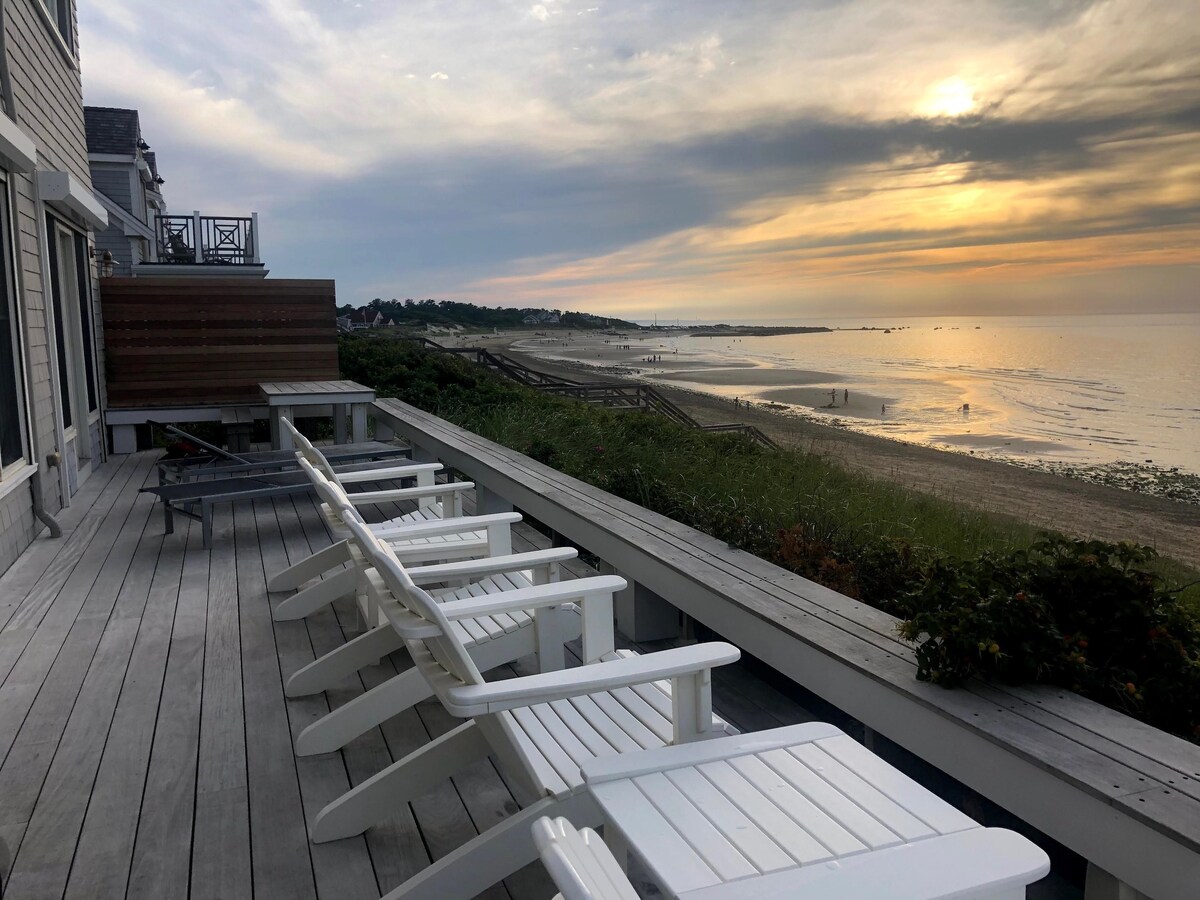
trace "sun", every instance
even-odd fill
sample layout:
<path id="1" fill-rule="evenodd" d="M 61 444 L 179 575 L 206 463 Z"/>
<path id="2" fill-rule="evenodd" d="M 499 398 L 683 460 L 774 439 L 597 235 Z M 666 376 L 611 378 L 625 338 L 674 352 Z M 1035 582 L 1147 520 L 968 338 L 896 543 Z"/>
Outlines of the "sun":
<path id="1" fill-rule="evenodd" d="M 938 82 L 929 88 L 918 107 L 918 114 L 927 117 L 958 117 L 972 112 L 977 104 L 972 87 L 962 78 L 956 76 Z"/>

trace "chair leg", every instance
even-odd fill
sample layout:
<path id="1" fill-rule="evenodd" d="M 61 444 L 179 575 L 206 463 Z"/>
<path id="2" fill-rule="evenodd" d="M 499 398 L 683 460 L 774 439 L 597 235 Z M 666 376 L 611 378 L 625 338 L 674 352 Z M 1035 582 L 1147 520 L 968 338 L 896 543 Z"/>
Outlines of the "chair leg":
<path id="1" fill-rule="evenodd" d="M 567 817 L 576 827 L 599 826 L 603 816 L 586 790 L 560 799 L 549 798 L 539 801 L 499 823 L 435 862 L 384 896 L 381 900 L 440 900 L 474 897 L 539 857 L 532 835 L 532 823 L 542 816 Z"/>
<path id="2" fill-rule="evenodd" d="M 285 696 L 298 697 L 319 693 L 366 666 L 375 665 L 383 658 L 403 646 L 403 640 L 391 627 L 379 627 L 367 631 L 298 670 L 289 677 L 285 685 Z"/>
<path id="3" fill-rule="evenodd" d="M 296 739 L 295 752 L 296 756 L 306 756 L 337 751 L 355 738 L 434 694 L 422 673 L 415 667 L 407 670 L 344 704 L 303 729 Z"/>
<path id="4" fill-rule="evenodd" d="M 323 808 L 314 819 L 310 829 L 311 840 L 316 844 L 359 835 L 375 823 L 388 817 L 400 806 L 427 792 L 438 783 L 451 777 L 463 768 L 486 757 L 490 748 L 474 720 L 470 720 L 432 741 L 363 782 Z"/>
<path id="5" fill-rule="evenodd" d="M 267 581 L 267 589 L 272 592 L 296 589 L 308 581 L 350 560 L 349 540 L 341 540 L 278 572 Z"/>
<path id="6" fill-rule="evenodd" d="M 353 593 L 357 586 L 357 572 L 352 568 L 345 568 L 299 591 L 276 606 L 273 615 L 274 621 L 290 621 L 304 618 L 343 597 Z"/>

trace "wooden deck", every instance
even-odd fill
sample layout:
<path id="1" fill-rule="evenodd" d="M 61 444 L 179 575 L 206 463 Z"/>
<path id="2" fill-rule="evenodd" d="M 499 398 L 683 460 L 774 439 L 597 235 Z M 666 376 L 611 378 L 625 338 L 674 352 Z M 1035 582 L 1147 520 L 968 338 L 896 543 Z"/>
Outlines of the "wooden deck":
<path id="1" fill-rule="evenodd" d="M 246 501 L 217 509 L 212 550 L 202 548 L 198 522 L 167 536 L 153 497 L 136 490 L 154 482 L 154 452 L 115 457 L 96 471 L 61 518 L 64 538 L 38 540 L 0 580 L 0 876 L 5 900 L 32 898 L 374 898 L 515 810 L 513 798 L 493 765 L 484 762 L 403 809 L 362 837 L 318 846 L 309 843 L 305 823 L 322 805 L 454 723 L 431 701 L 358 739 L 341 752 L 297 760 L 291 751 L 293 738 L 305 725 L 395 673 L 390 660 L 323 696 L 284 700 L 282 678 L 352 634 L 355 620 L 348 606 L 297 622 L 273 623 L 270 606 L 287 595 L 266 595 L 265 577 L 330 540 L 309 497 Z M 797 703 L 735 665 L 717 673 L 717 709 L 744 730 L 810 719 Z M 520 900 L 552 896 L 551 884 L 538 866 L 530 866 L 482 896 Z M 544 536 L 522 526 L 517 550 L 549 545 Z M 581 563 L 570 574 L 589 572 Z"/>

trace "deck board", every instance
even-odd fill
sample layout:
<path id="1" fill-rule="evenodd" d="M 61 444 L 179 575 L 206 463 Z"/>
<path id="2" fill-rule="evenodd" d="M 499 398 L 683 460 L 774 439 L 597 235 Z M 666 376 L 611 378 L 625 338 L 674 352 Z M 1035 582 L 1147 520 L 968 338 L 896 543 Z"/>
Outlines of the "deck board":
<path id="1" fill-rule="evenodd" d="M 357 616 L 349 600 L 297 622 L 273 622 L 270 609 L 288 594 L 266 594 L 265 577 L 330 541 L 313 498 L 306 495 L 247 501 L 217 507 L 212 550 L 202 547 L 199 524 L 182 520 L 176 533 L 166 536 L 154 498 L 136 489 L 155 480 L 154 453 L 112 459 L 98 469 L 63 516 L 63 539 L 40 538 L 0 579 L 0 835 L 12 864 L 0 876 L 7 900 L 29 897 L 108 898 L 375 898 L 517 809 L 511 791 L 491 761 L 482 762 L 405 806 L 361 837 L 319 845 L 309 844 L 305 825 L 323 805 L 457 723 L 430 701 L 357 738 L 341 752 L 296 760 L 291 743 L 306 725 L 412 664 L 401 651 L 316 697 L 285 699 L 281 687 L 291 672 L 358 633 Z M 481 895 L 489 900 L 543 900 L 553 893 L 546 874 L 535 863 Z M 764 698 L 735 680 L 739 706 L 763 721 Z M 517 550 L 549 545 L 545 537 L 522 524 L 514 540 Z M 578 561 L 564 568 L 564 578 L 592 573 Z M 400 511 L 390 503 L 373 512 L 379 517 Z"/>
<path id="2" fill-rule="evenodd" d="M 175 535 L 186 549 L 149 764 L 140 807 L 126 896 L 131 900 L 188 896 L 199 741 L 201 697 L 198 687 L 202 683 L 207 622 L 210 564 L 209 553 L 203 549 L 200 523 L 189 523 Z"/>
<path id="3" fill-rule="evenodd" d="M 249 812 L 241 658 L 241 642 L 238 624 L 238 599 L 233 536 L 233 508 L 225 504 L 214 512 L 205 652 L 191 876 L 191 897 L 233 900 L 252 897 L 252 876 L 250 859 Z"/>

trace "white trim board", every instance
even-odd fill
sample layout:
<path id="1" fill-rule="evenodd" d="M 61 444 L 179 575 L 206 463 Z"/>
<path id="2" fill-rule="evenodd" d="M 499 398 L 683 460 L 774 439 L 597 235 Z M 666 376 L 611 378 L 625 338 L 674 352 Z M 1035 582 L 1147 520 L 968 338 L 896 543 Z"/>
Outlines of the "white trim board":
<path id="1" fill-rule="evenodd" d="M 41 200 L 46 203 L 56 204 L 83 218 L 89 225 L 97 229 L 104 229 L 108 223 L 108 215 L 105 208 L 92 191 L 70 173 L 59 171 L 38 171 L 37 175 L 38 189 Z"/>
<path id="2" fill-rule="evenodd" d="M 7 161 L 9 170 L 25 173 L 35 171 L 37 160 L 37 144 L 14 122 L 6 116 L 0 115 L 0 155 Z"/>

